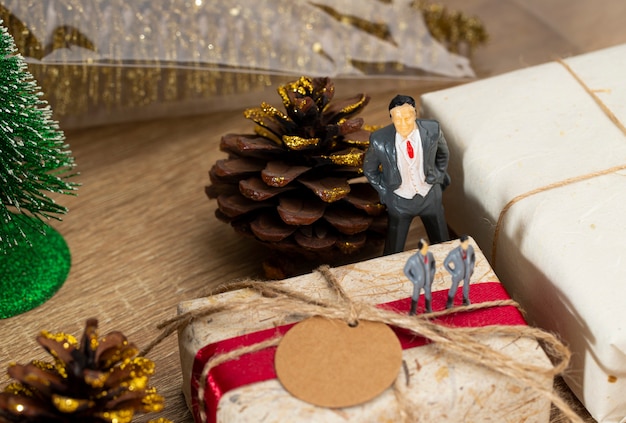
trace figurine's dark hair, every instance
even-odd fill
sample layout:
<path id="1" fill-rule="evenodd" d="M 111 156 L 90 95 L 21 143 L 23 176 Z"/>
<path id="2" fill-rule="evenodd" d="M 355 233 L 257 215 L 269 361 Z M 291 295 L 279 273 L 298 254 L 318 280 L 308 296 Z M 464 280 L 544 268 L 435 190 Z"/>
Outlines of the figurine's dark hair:
<path id="1" fill-rule="evenodd" d="M 468 240 L 468 235 L 464 234 L 460 236 L 459 239 L 461 243 L 467 240 Z"/>
<path id="2" fill-rule="evenodd" d="M 412 107 L 416 107 L 416 103 L 414 99 L 410 96 L 397 94 L 391 101 L 389 105 L 389 110 L 390 112 L 393 108 L 407 104 L 411 105 Z"/>
<path id="3" fill-rule="evenodd" d="M 424 244 L 429 245 L 428 241 L 424 240 L 426 239 L 421 238 L 418 242 L 417 246 L 417 250 L 421 250 L 424 245 Z"/>

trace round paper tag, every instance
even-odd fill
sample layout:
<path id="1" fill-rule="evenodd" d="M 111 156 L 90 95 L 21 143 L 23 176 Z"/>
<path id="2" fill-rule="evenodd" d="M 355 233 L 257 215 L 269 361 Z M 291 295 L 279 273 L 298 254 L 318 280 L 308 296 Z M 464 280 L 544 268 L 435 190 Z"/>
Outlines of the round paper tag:
<path id="1" fill-rule="evenodd" d="M 372 321 L 360 321 L 356 327 L 350 327 L 345 321 L 318 317 L 312 317 L 297 324 L 286 333 L 278 346 L 275 356 L 275 367 L 278 378 L 286 390 L 296 397 L 312 404 L 332 408 L 353 406 L 373 399 L 393 383 L 397 376 L 402 363 L 402 348 L 396 335 L 386 324 Z"/>

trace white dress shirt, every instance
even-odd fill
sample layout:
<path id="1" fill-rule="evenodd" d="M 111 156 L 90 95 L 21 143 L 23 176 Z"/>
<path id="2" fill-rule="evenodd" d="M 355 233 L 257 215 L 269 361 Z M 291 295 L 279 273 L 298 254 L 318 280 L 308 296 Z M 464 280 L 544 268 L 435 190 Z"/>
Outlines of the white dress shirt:
<path id="1" fill-rule="evenodd" d="M 417 128 L 409 134 L 408 139 L 413 147 L 414 157 L 411 159 L 408 154 L 407 147 L 407 138 L 403 138 L 400 134 L 396 132 L 395 144 L 397 152 L 397 163 L 402 179 L 401 185 L 393 192 L 399 196 L 408 199 L 412 199 L 417 193 L 425 197 L 428 193 L 433 185 L 426 183 L 423 167 L 423 155 L 421 137 Z"/>

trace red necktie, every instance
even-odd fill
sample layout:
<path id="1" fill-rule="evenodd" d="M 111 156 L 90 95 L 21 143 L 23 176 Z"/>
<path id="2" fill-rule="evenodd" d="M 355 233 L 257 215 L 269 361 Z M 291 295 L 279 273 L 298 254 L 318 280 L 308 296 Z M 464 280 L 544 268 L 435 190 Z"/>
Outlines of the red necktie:
<path id="1" fill-rule="evenodd" d="M 414 151 L 412 146 L 409 139 L 408 141 L 407 139 L 407 152 L 410 159 L 413 159 L 414 157 Z"/>
<path id="2" fill-rule="evenodd" d="M 424 263 L 427 264 L 428 264 L 428 256 L 425 256 L 424 259 Z"/>

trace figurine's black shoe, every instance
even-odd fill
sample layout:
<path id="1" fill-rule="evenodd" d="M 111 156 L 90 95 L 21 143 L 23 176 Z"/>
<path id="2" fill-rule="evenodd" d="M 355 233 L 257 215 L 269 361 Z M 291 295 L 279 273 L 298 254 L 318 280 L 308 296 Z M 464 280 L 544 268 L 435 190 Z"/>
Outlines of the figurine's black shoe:
<path id="1" fill-rule="evenodd" d="M 454 298 L 452 297 L 448 297 L 446 305 L 446 309 L 452 308 L 453 306 L 453 302 Z"/>
<path id="2" fill-rule="evenodd" d="M 464 298 L 463 301 L 463 305 L 466 306 L 470 305 L 471 303 L 469 299 L 470 298 Z"/>
<path id="3" fill-rule="evenodd" d="M 425 302 L 425 309 L 427 313 L 431 313 L 432 312 L 431 301 L 431 300 L 426 299 Z"/>
<path id="4" fill-rule="evenodd" d="M 411 300 L 411 307 L 410 309 L 409 316 L 412 316 L 416 314 L 416 311 L 417 301 L 413 300 Z"/>

